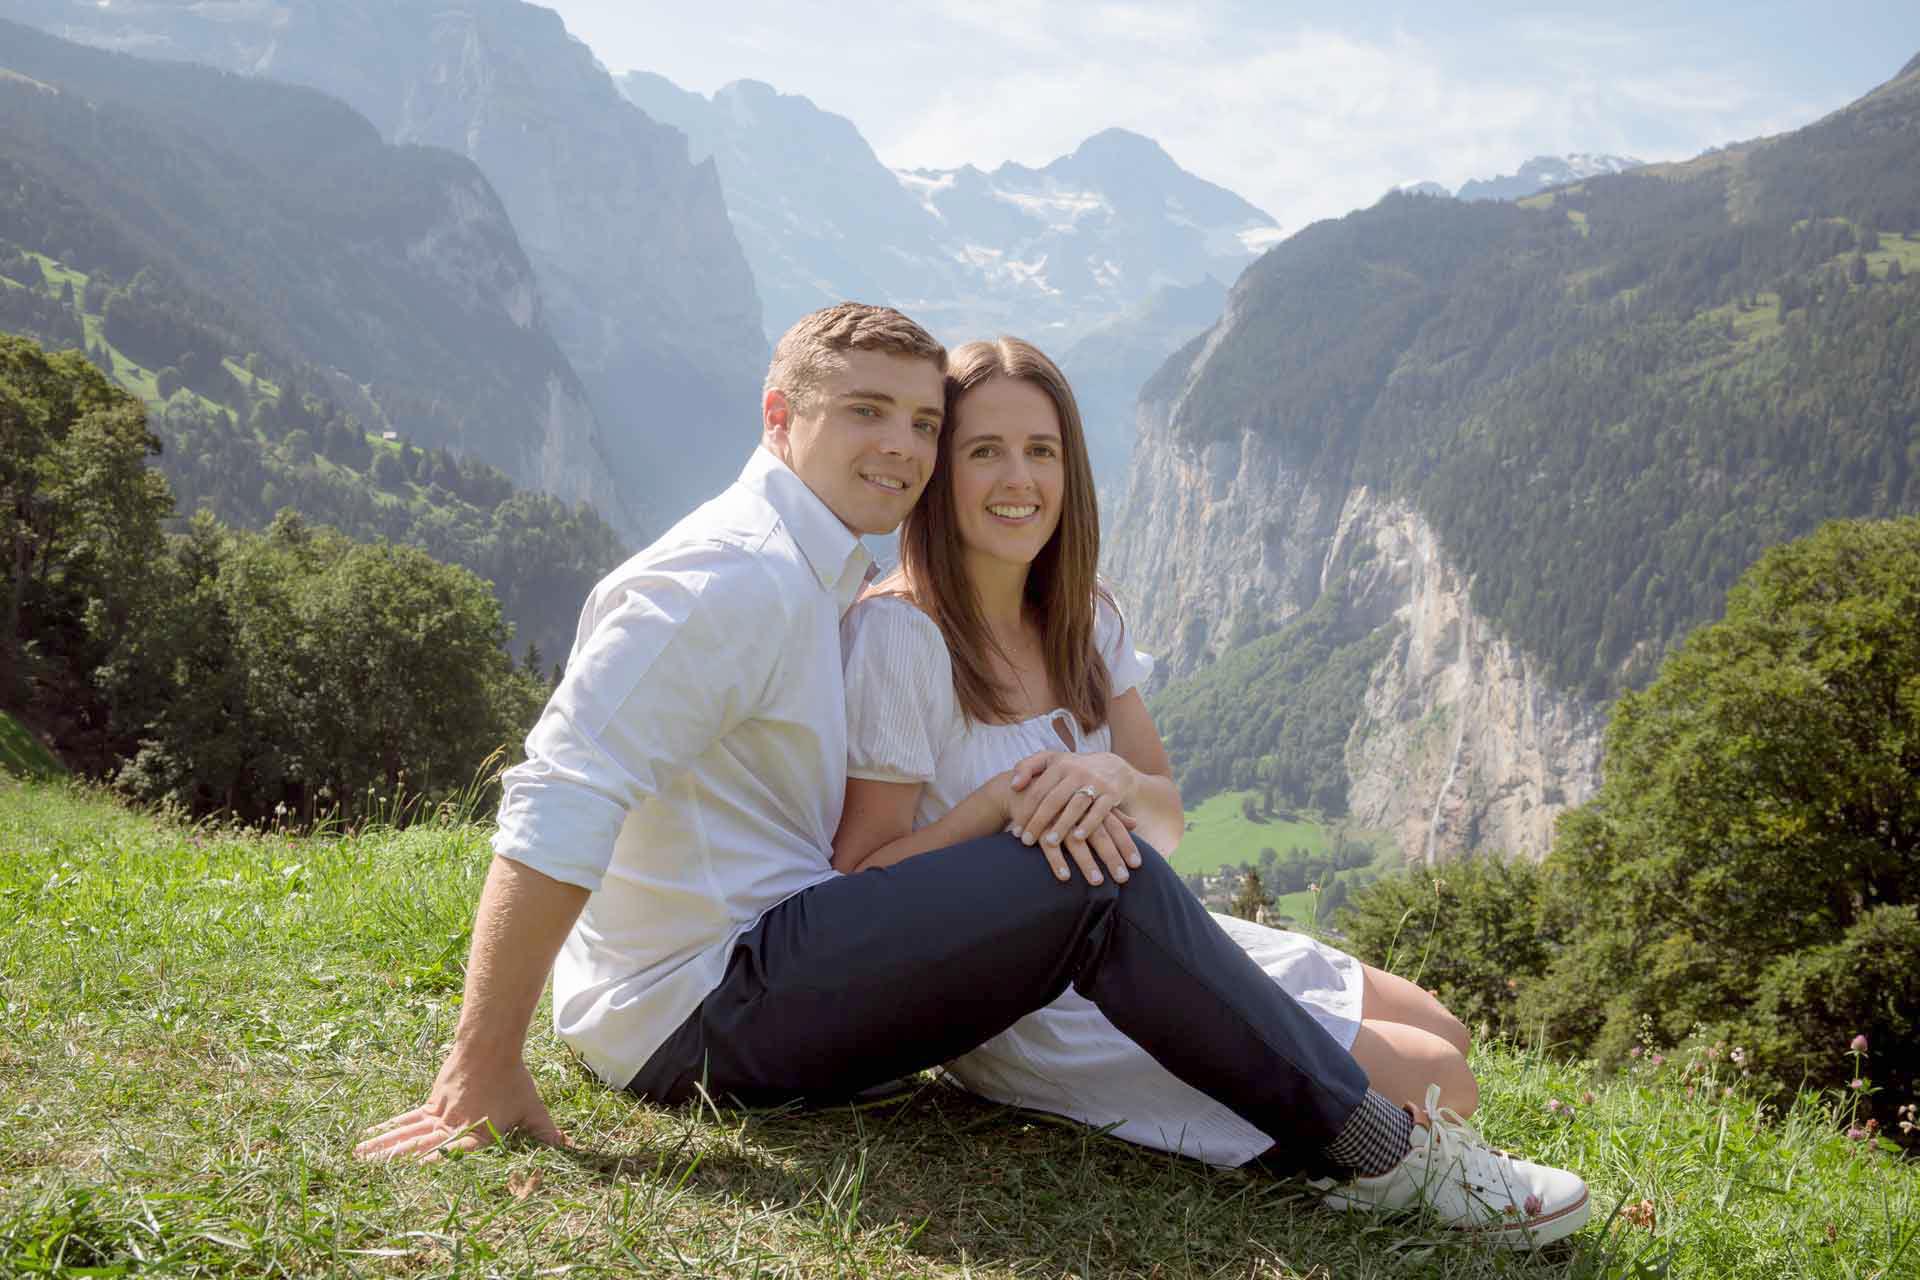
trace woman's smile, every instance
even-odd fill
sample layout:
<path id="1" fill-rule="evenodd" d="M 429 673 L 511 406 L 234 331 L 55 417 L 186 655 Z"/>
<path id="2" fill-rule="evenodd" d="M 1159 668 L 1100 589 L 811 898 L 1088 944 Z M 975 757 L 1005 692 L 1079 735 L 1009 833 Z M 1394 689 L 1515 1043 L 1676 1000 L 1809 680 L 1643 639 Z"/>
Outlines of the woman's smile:
<path id="1" fill-rule="evenodd" d="M 998 520 L 1008 523 L 1021 524 L 1030 522 L 1038 515 L 1039 509 L 1038 504 L 1028 503 L 1023 504 L 1004 503 L 988 505 L 987 511 Z"/>

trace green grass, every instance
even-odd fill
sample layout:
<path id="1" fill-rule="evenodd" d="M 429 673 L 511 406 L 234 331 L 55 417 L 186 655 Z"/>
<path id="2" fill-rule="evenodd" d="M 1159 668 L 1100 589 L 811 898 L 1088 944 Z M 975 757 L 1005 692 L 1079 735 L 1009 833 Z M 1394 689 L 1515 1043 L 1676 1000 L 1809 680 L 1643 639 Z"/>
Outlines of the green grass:
<path id="1" fill-rule="evenodd" d="M 156 409 L 163 403 L 157 384 L 158 371 L 146 367 L 133 360 L 106 339 L 102 315 L 75 305 L 88 348 L 98 346 L 106 351 L 110 367 L 106 372 L 122 388 Z M 56 296 L 62 283 L 71 284 L 77 298 L 89 283 L 90 276 L 39 252 L 27 250 L 28 256 L 39 263 L 45 280 L 26 287 Z M 204 411 L 232 414 L 228 408 L 195 392 L 183 389 L 175 394 L 184 394 Z M 240 378 L 251 380 L 243 368 L 226 359 L 225 364 Z M 259 387 L 271 389 L 273 385 L 261 379 Z"/>
<path id="2" fill-rule="evenodd" d="M 1319 896 L 1310 891 L 1300 891 L 1292 893 L 1275 895 L 1273 899 L 1273 910 L 1280 916 L 1285 917 L 1304 927 L 1311 925 Z"/>
<path id="3" fill-rule="evenodd" d="M 1910 275 L 1920 270 L 1920 234 L 1907 234 L 1881 233 L 1879 249 L 1865 255 L 1870 270 L 1876 277 L 1884 277 L 1891 262 L 1896 260 L 1900 262 L 1903 275 Z"/>
<path id="4" fill-rule="evenodd" d="M 1284 856 L 1289 849 L 1297 846 L 1318 854 L 1328 851 L 1333 837 L 1324 825 L 1303 814 L 1292 820 L 1276 818 L 1258 822 L 1249 821 L 1242 812 L 1242 797 L 1252 793 L 1258 802 L 1261 793 L 1235 792 L 1217 793 L 1186 813 L 1187 829 L 1171 862 L 1182 873 L 1203 872 L 1210 875 L 1226 864 L 1258 863 L 1261 849 L 1272 846 Z"/>
<path id="5" fill-rule="evenodd" d="M 0 1274 L 247 1276 L 338 1275 L 970 1276 L 1353 1277 L 1913 1276 L 1920 1169 L 1841 1137 L 1826 1103 L 1810 1097 L 1778 1120 L 1711 1086 L 1689 1098 L 1676 1069 L 1610 1081 L 1506 1047 L 1478 1048 L 1488 1139 L 1584 1170 L 1596 1189 L 1595 1223 L 1539 1259 L 1488 1253 L 1415 1221 L 1342 1217 L 1322 1210 L 1301 1184 L 1200 1167 L 978 1102 L 935 1085 L 894 1113 L 827 1112 L 760 1119 L 640 1105 L 589 1082 L 537 1017 L 529 1059 L 572 1150 L 516 1145 L 432 1167 L 361 1165 L 348 1152 L 358 1130 L 422 1096 L 454 1025 L 471 904 L 488 857 L 484 828 L 451 824 L 322 840 L 169 825 L 69 785 L 0 783 L 0 1202 Z M 1603 1221 L 1617 1205 L 1645 1202 L 1652 1228 Z M 1570 1120 L 1545 1105 L 1597 1095 Z"/>
<path id="6" fill-rule="evenodd" d="M 0 772 L 30 779 L 49 779 L 64 776 L 66 769 L 27 729 L 8 713 L 0 712 Z"/>
<path id="7" fill-rule="evenodd" d="M 222 364 L 230 376 L 256 396 L 264 396 L 278 399 L 280 392 L 279 387 L 272 380 L 253 374 L 243 365 L 229 356 L 222 357 Z"/>

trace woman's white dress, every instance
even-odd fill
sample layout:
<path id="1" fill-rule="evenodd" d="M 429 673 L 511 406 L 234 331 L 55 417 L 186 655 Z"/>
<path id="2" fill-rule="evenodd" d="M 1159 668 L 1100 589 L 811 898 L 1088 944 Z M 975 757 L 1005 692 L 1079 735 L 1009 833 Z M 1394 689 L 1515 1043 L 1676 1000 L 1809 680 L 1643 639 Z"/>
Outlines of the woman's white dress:
<path id="1" fill-rule="evenodd" d="M 1108 727 L 1085 734 L 1063 709 L 1014 724 L 971 723 L 959 712 L 945 640 L 932 619 L 898 597 L 877 596 L 858 602 L 842 624 L 849 735 L 849 777 L 923 784 L 915 827 L 935 821 L 983 782 L 1036 752 L 1069 749 L 1090 753 L 1111 749 Z M 946 1067 L 968 1089 L 997 1101 L 1071 1117 L 1136 1143 L 1226 1166 L 1242 1164 L 1273 1145 L 1268 1137 L 1226 1108 L 1175 1078 L 1110 1023 L 1093 1004 L 1072 990 Z M 1356 959 L 1310 938 L 1217 914 L 1213 917 L 1277 983 L 1299 1000 L 1344 1048 L 1351 1048 L 1361 1020 L 1362 972 Z M 1098 606 L 1094 640 L 1109 669 L 1115 698 L 1139 685 L 1152 671 L 1152 659 L 1133 650 L 1123 620 L 1103 599 Z"/>

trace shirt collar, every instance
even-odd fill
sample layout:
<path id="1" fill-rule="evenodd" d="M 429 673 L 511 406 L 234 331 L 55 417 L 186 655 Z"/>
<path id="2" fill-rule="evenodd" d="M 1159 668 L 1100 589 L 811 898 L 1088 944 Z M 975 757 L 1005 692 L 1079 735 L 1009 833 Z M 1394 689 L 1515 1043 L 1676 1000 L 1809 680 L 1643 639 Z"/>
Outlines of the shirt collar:
<path id="1" fill-rule="evenodd" d="M 842 611 L 850 605 L 866 582 L 873 565 L 872 556 L 854 533 L 784 462 L 763 446 L 756 446 L 737 482 L 766 501 L 785 523 L 821 587 L 838 595 Z"/>

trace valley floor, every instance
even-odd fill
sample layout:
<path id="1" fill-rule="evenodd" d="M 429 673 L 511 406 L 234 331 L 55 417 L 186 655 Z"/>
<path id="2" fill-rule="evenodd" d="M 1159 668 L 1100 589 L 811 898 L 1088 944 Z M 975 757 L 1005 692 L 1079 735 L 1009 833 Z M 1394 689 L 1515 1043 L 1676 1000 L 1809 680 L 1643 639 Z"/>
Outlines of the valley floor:
<path id="1" fill-rule="evenodd" d="M 1478 1048 L 1489 1140 L 1584 1170 L 1596 1190 L 1596 1220 L 1566 1245 L 1535 1259 L 1487 1254 L 1416 1221 L 1347 1220 L 1323 1210 L 1300 1184 L 1199 1167 L 973 1100 L 934 1082 L 898 1111 L 760 1117 L 643 1107 L 592 1084 L 537 1018 L 531 1062 L 573 1149 L 515 1146 L 433 1167 L 361 1165 L 347 1155 L 358 1129 L 422 1095 L 455 1021 L 472 902 L 487 861 L 484 827 L 453 824 L 322 839 L 170 825 L 66 784 L 0 780 L 0 1116 L 0 1273 L 485 1275 L 1385 1277 L 1570 1276 L 1891 1277 L 1920 1275 L 1920 1166 L 1843 1136 L 1832 1094 L 1769 1118 L 1710 1072 L 1683 1081 L 1677 1064 L 1610 1081 L 1511 1047 Z"/>

